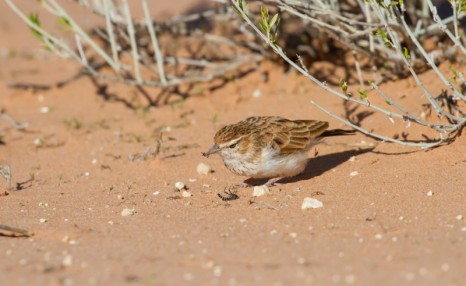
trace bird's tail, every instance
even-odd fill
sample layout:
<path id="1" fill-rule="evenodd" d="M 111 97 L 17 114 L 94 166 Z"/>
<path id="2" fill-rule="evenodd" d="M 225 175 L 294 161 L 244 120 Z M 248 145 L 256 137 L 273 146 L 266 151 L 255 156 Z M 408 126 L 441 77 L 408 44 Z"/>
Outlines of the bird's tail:
<path id="1" fill-rule="evenodd" d="M 337 129 L 334 129 L 330 130 L 325 130 L 321 135 L 320 133 L 319 137 L 327 137 L 345 135 L 354 135 L 356 131 L 357 130 L 349 130 Z"/>

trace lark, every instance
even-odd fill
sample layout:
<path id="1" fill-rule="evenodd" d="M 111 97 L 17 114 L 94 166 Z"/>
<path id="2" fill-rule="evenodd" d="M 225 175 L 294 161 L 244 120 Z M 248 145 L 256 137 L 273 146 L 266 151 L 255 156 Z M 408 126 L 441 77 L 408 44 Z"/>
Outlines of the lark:
<path id="1" fill-rule="evenodd" d="M 339 129 L 327 130 L 329 126 L 328 122 L 315 120 L 290 120 L 276 116 L 259 116 L 250 117 L 235 124 L 225 126 L 215 133 L 213 146 L 202 155 L 208 158 L 210 154 L 218 153 L 222 158 L 225 166 L 232 172 L 238 175 L 251 177 L 255 179 L 264 178 L 269 179 L 265 185 L 273 187 L 281 179 L 295 176 L 303 172 L 307 163 L 307 152 L 325 137 L 354 134 L 355 130 L 345 130 Z M 245 187 L 249 185 L 244 183 L 240 185 Z"/>

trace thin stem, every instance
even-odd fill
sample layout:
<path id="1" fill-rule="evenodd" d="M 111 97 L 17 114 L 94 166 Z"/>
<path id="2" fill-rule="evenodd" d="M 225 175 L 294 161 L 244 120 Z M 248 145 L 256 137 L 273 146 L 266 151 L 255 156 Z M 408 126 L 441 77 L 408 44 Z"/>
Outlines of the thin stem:
<path id="1" fill-rule="evenodd" d="M 133 67 L 136 81 L 140 83 L 142 83 L 141 72 L 140 73 L 139 61 L 140 57 L 138 51 L 138 47 L 136 42 L 134 26 L 132 20 L 128 0 L 124 0 L 124 7 L 126 19 L 127 28 L 127 32 L 130 39 L 131 48 L 132 52 L 133 63 Z"/>
<path id="2" fill-rule="evenodd" d="M 108 36 L 112 52 L 112 58 L 116 65 L 116 72 L 119 73 L 120 71 L 120 64 L 118 54 L 117 44 L 116 42 L 110 15 L 111 11 L 111 0 L 104 0 L 104 4 L 105 18 L 107 34 Z"/>
<path id="3" fill-rule="evenodd" d="M 91 47 L 115 70 L 119 70 L 117 65 L 107 54 L 102 48 L 98 46 L 98 44 L 93 41 L 89 36 L 70 16 L 55 0 L 43 0 L 48 2 L 59 12 L 62 17 L 66 18 L 69 22 L 74 31 Z"/>
<path id="4" fill-rule="evenodd" d="M 147 0 L 143 0 L 142 2 L 146 23 L 146 24 L 152 43 L 154 50 L 154 59 L 157 64 L 158 71 L 161 81 L 163 87 L 167 86 L 167 82 L 164 69 L 163 62 L 164 62 L 162 54 L 160 50 L 160 49 L 157 38 L 149 12 L 148 3 L 147 5 Z"/>

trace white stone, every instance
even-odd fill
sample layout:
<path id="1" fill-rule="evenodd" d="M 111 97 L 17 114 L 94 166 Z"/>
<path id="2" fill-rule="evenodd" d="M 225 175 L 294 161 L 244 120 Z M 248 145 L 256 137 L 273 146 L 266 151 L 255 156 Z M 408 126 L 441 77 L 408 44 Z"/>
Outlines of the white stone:
<path id="1" fill-rule="evenodd" d="M 156 196 L 160 194 L 160 191 L 156 191 L 152 193 L 155 197 Z"/>
<path id="2" fill-rule="evenodd" d="M 305 197 L 302 204 L 301 209 L 304 209 L 302 210 L 313 208 L 311 209 L 319 208 L 323 207 L 323 203 L 320 201 L 316 199 L 309 197 Z"/>
<path id="3" fill-rule="evenodd" d="M 42 223 L 46 223 L 47 221 L 47 219 L 43 218 L 39 219 L 39 222 Z"/>
<path id="4" fill-rule="evenodd" d="M 217 265 L 213 267 L 213 275 L 216 277 L 220 277 L 222 273 L 222 269 L 221 266 Z"/>
<path id="5" fill-rule="evenodd" d="M 50 112 L 51 111 L 50 107 L 46 106 L 40 108 L 40 113 L 41 113 L 45 114 Z"/>
<path id="6" fill-rule="evenodd" d="M 262 94 L 261 90 L 260 89 L 256 89 L 252 94 L 253 97 L 257 97 L 256 98 L 261 96 Z"/>
<path id="7" fill-rule="evenodd" d="M 211 166 L 203 163 L 199 163 L 196 168 L 196 170 L 198 174 L 207 175 L 210 173 L 211 173 L 212 169 Z"/>
<path id="8" fill-rule="evenodd" d="M 252 196 L 255 197 L 257 197 L 265 195 L 269 193 L 269 188 L 265 185 L 261 185 L 263 186 L 256 186 L 253 188 L 253 192 Z"/>
<path id="9" fill-rule="evenodd" d="M 350 173 L 350 176 L 357 176 L 359 174 L 358 171 L 354 171 Z"/>
<path id="10" fill-rule="evenodd" d="M 181 193 L 182 197 L 188 198 L 186 197 L 191 197 L 192 195 L 189 191 L 183 190 L 182 195 Z"/>
<path id="11" fill-rule="evenodd" d="M 427 197 L 428 195 L 429 197 L 433 196 L 433 193 L 430 189 L 427 193 Z"/>
<path id="12" fill-rule="evenodd" d="M 463 216 L 461 215 L 457 215 L 456 218 L 458 220 L 462 220 L 463 218 Z"/>
<path id="13" fill-rule="evenodd" d="M 67 255 L 63 258 L 62 265 L 66 267 L 67 267 L 72 265 L 73 261 L 73 259 L 71 255 Z"/>
<path id="14" fill-rule="evenodd" d="M 186 185 L 182 182 L 176 182 L 175 184 L 175 188 L 178 192 L 179 191 L 186 188 Z"/>
<path id="15" fill-rule="evenodd" d="M 135 209 L 126 208 L 121 211 L 121 216 L 125 217 L 127 216 L 131 216 L 135 214 L 136 213 Z"/>

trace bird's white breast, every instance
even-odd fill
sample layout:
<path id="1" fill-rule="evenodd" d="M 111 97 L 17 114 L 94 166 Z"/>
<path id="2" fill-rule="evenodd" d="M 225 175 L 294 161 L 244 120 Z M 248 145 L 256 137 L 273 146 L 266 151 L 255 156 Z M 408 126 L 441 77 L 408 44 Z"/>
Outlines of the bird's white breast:
<path id="1" fill-rule="evenodd" d="M 241 156 L 236 153 L 227 151 L 221 153 L 225 165 L 229 170 L 239 175 L 247 176 L 255 178 L 291 177 L 300 173 L 305 169 L 307 161 L 307 150 L 297 151 L 293 153 L 285 154 L 280 154 L 277 148 L 270 145 L 265 148 L 263 148 L 260 156 L 253 157 L 253 154 L 247 152 Z"/>

